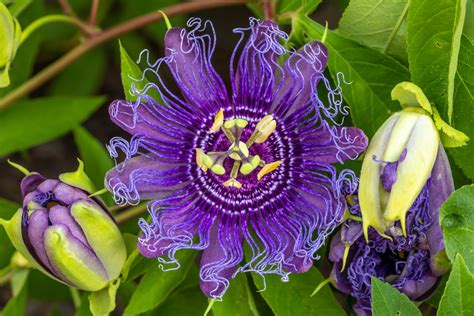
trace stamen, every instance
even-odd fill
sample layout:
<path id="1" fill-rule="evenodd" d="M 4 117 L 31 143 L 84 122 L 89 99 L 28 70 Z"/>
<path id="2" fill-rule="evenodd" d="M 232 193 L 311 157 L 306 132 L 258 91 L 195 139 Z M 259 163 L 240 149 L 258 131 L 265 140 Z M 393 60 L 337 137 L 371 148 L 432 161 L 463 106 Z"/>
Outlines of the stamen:
<path id="1" fill-rule="evenodd" d="M 210 157 L 207 156 L 204 151 L 200 148 L 196 148 L 196 162 L 199 167 L 205 172 L 209 169 L 208 168 L 206 165 L 205 161 L 206 159 L 209 164 Z M 212 164 L 212 161 L 211 162 Z"/>
<path id="2" fill-rule="evenodd" d="M 224 113 L 222 108 L 221 108 L 216 115 L 212 126 L 209 132 L 212 133 L 216 132 L 217 131 L 223 126 L 224 122 Z"/>
<path id="3" fill-rule="evenodd" d="M 282 161 L 278 161 L 267 164 L 266 163 L 262 169 L 261 169 L 257 175 L 257 179 L 260 180 L 261 180 L 262 177 L 269 173 L 273 171 L 279 166 L 281 165 Z"/>
<path id="4" fill-rule="evenodd" d="M 254 131 L 249 139 L 246 144 L 249 147 L 255 142 L 260 144 L 261 143 L 265 142 L 267 138 L 271 135 L 276 128 L 276 122 L 273 117 L 272 115 L 267 115 L 261 119 L 257 124 Z"/>
<path id="5" fill-rule="evenodd" d="M 231 186 L 239 189 L 243 186 L 242 185 L 238 180 L 232 178 L 228 180 L 223 183 L 223 185 L 228 187 Z"/>
<path id="6" fill-rule="evenodd" d="M 261 159 L 260 158 L 258 155 L 256 155 L 243 164 L 241 168 L 240 167 L 240 171 L 243 175 L 247 175 L 250 174 L 259 164 Z"/>

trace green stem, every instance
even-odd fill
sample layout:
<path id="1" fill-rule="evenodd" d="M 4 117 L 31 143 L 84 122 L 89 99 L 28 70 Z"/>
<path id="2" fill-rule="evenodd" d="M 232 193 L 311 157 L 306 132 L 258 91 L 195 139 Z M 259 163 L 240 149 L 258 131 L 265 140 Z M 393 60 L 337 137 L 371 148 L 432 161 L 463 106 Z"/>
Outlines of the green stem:
<path id="1" fill-rule="evenodd" d="M 23 84 L 5 96 L 0 101 L 0 110 L 4 109 L 11 105 L 16 101 L 27 95 L 40 87 L 63 70 L 65 68 L 86 53 L 98 46 L 117 37 L 163 19 L 162 13 L 158 12 L 153 12 L 148 14 L 134 18 L 105 30 L 96 33 L 81 44 L 77 46 L 53 63 L 38 73 Z M 168 7 L 162 10 L 168 17 L 207 9 L 247 3 L 253 0 L 209 0 L 207 1 L 195 1 L 182 3 Z"/>
<path id="2" fill-rule="evenodd" d="M 148 205 L 144 204 L 140 204 L 140 205 L 130 208 L 114 216 L 117 223 L 120 224 L 127 222 L 129 220 L 137 217 L 146 211 Z"/>
<path id="3" fill-rule="evenodd" d="M 31 23 L 22 33 L 21 37 L 20 44 L 24 42 L 32 33 L 44 25 L 51 23 L 60 22 L 68 23 L 76 26 L 84 32 L 84 26 L 81 21 L 74 17 L 63 15 L 48 15 L 40 18 Z"/>
<path id="4" fill-rule="evenodd" d="M 75 288 L 69 287 L 71 295 L 74 305 L 74 306 L 77 310 L 81 305 L 81 299 L 79 293 L 79 291 Z"/>
<path id="5" fill-rule="evenodd" d="M 316 288 L 310 296 L 312 297 L 318 293 L 321 289 L 329 283 L 331 282 L 331 278 L 330 277 L 326 279 L 321 282 Z"/>

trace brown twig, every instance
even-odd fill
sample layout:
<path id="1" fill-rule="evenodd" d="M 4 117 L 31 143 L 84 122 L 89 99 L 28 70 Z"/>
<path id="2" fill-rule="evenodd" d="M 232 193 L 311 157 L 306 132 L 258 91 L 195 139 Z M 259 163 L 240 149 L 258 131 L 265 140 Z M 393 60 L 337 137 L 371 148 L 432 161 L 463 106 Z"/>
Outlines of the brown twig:
<path id="1" fill-rule="evenodd" d="M 92 0 L 92 5 L 91 5 L 89 21 L 89 25 L 92 29 L 95 26 L 97 14 L 98 9 L 99 5 L 99 0 Z"/>
<path id="2" fill-rule="evenodd" d="M 66 15 L 75 16 L 77 16 L 76 15 L 71 6 L 68 0 L 58 0 L 59 3 L 63 11 Z"/>
<path id="3" fill-rule="evenodd" d="M 49 80 L 74 61 L 97 46 L 123 34 L 143 27 L 147 25 L 163 19 L 163 15 L 159 12 L 153 12 L 148 14 L 132 19 L 103 31 L 97 33 L 67 53 L 49 66 L 42 70 L 29 80 L 4 97 L 0 102 L 0 110 L 8 107 L 18 100 L 32 92 Z M 162 10 L 169 17 L 181 14 L 218 7 L 247 3 L 249 0 L 207 0 L 209 1 L 189 2 L 170 6 Z"/>
<path id="4" fill-rule="evenodd" d="M 274 12 L 273 1 L 271 0 L 262 0 L 262 7 L 265 21 L 266 20 L 273 20 L 274 18 L 275 13 Z"/>

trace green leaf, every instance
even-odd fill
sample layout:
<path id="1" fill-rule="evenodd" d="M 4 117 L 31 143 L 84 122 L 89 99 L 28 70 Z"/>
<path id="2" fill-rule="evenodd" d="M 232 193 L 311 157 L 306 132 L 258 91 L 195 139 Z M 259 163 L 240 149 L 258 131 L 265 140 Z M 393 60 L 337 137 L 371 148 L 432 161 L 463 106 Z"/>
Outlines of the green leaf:
<path id="1" fill-rule="evenodd" d="M 252 272 L 253 280 L 260 293 L 275 314 L 280 316 L 287 315 L 346 315 L 341 306 L 339 305 L 329 287 L 325 287 L 313 297 L 310 296 L 316 286 L 324 280 L 322 276 L 316 268 L 312 268 L 304 274 L 290 274 L 288 282 L 282 282 L 281 276 L 270 274 L 265 275 L 265 285 L 262 276 Z"/>
<path id="2" fill-rule="evenodd" d="M 226 316 L 230 315 L 239 316 L 257 316 L 259 315 L 251 292 L 250 291 L 247 278 L 245 274 L 238 274 L 238 276 L 230 281 L 230 285 L 221 302 L 215 302 L 212 308 L 213 314 L 215 316 Z"/>
<path id="3" fill-rule="evenodd" d="M 48 92 L 49 95 L 60 96 L 82 96 L 93 95 L 98 92 L 103 82 L 106 72 L 107 55 L 105 49 L 95 49 L 88 53 L 84 56 L 75 61 L 64 70 L 60 74 L 52 83 L 49 87 Z M 78 80 L 78 78 L 83 78 L 83 80 Z"/>
<path id="4" fill-rule="evenodd" d="M 148 314 L 148 315 L 152 316 L 157 315 L 175 315 L 198 316 L 202 316 L 207 306 L 207 299 L 202 293 L 198 284 L 197 286 L 180 288 L 171 294 L 167 300 L 156 309 Z M 234 315 L 237 311 L 234 310 L 233 313 L 227 315 Z"/>
<path id="5" fill-rule="evenodd" d="M 99 291 L 93 292 L 89 295 L 90 311 L 95 316 L 109 315 L 116 307 L 116 294 L 118 289 L 120 285 L 120 280 L 118 279 L 110 283 L 110 285 L 103 289 Z"/>
<path id="6" fill-rule="evenodd" d="M 339 81 L 338 73 L 342 73 L 346 81 L 352 84 L 342 85 L 343 97 L 350 106 L 352 119 L 355 125 L 363 129 L 370 138 L 382 123 L 388 118 L 390 111 L 400 111 L 399 105 L 391 100 L 390 93 L 394 86 L 400 82 L 408 80 L 409 74 L 407 69 L 394 59 L 372 49 L 340 36 L 333 32 L 328 32 L 326 43 L 329 52 L 328 65 L 331 74 L 335 81 Z M 306 42 L 304 34 L 311 39 L 321 38 L 325 28 L 305 16 L 300 16 L 294 20 L 293 36 L 301 44 Z"/>
<path id="7" fill-rule="evenodd" d="M 16 17 L 18 17 L 32 2 L 32 0 L 16 0 L 9 8 L 10 12 Z"/>
<path id="8" fill-rule="evenodd" d="M 9 300 L 4 309 L 0 312 L 0 316 L 11 316 L 26 315 L 26 308 L 27 300 L 28 286 L 24 285 L 19 293 L 15 296 Z"/>
<path id="9" fill-rule="evenodd" d="M 405 295 L 401 293 L 395 288 L 391 286 L 391 285 L 380 280 L 375 277 L 371 277 L 372 301 L 372 312 L 374 316 L 388 316 L 411 315 L 421 315 L 421 313 L 414 303 Z"/>
<path id="10" fill-rule="evenodd" d="M 103 144 L 100 142 L 83 127 L 78 127 L 73 130 L 74 139 L 79 150 L 81 160 L 85 163 L 85 171 L 94 184 L 97 189 L 100 189 L 104 187 L 104 177 L 106 172 L 112 168 L 114 164 Z M 108 192 L 100 196 L 103 198 L 107 205 L 113 205 L 113 196 Z"/>
<path id="11" fill-rule="evenodd" d="M 70 291 L 66 285 L 50 278 L 37 269 L 33 269 L 30 274 L 28 281 L 28 293 L 30 298 L 37 300 L 45 301 L 50 302 L 59 301 L 63 301 L 65 302 L 71 299 Z"/>
<path id="12" fill-rule="evenodd" d="M 450 153 L 453 157 L 456 163 L 471 180 L 474 180 L 474 164 L 472 164 L 472 158 L 474 155 L 474 127 L 472 123 L 474 120 L 474 111 L 472 110 L 474 106 L 474 3 L 469 0 L 466 10 L 466 18 L 463 33 L 461 37 L 461 43 L 458 60 L 458 65 L 454 82 L 454 99 L 453 120 L 452 125 L 457 129 L 467 134 L 471 139 L 466 146 L 450 150 Z"/>
<path id="13" fill-rule="evenodd" d="M 406 17 L 408 9 L 408 0 L 387 0 L 383 1 L 375 0 L 351 0 L 339 22 L 338 33 L 343 36 L 354 40 L 360 43 L 373 48 L 381 52 L 391 56 L 405 63 L 407 61 L 406 40 Z"/>
<path id="14" fill-rule="evenodd" d="M 12 276 L 11 281 L 12 292 L 13 296 L 18 296 L 25 285 L 27 281 L 30 271 L 29 269 L 18 269 L 14 271 Z"/>
<path id="15" fill-rule="evenodd" d="M 0 270 L 10 264 L 10 260 L 13 253 L 14 253 L 15 249 L 9 240 L 8 236 L 2 226 L 0 224 L 0 240 L 2 241 L 0 244 Z M 21 206 L 14 202 L 1 198 L 0 199 L 0 218 L 5 219 L 10 219 L 16 211 Z"/>
<path id="16" fill-rule="evenodd" d="M 46 142 L 62 135 L 66 133 L 81 123 L 86 119 L 104 102 L 104 98 L 100 97 L 82 97 L 78 98 L 56 97 L 40 98 L 33 100 L 27 100 L 18 102 L 13 106 L 6 109 L 0 112 L 0 126 L 2 126 L 2 132 L 0 135 L 0 157 L 12 152 L 25 149 Z"/>
<path id="17" fill-rule="evenodd" d="M 453 262 L 457 253 L 461 254 L 466 261 L 470 270 L 474 272 L 474 252 L 472 248 L 474 244 L 474 213 L 471 206 L 474 205 L 474 185 L 470 185 L 463 187 L 452 194 L 440 208 L 439 220 L 443 231 L 443 235 L 447 254 L 449 259 Z"/>
<path id="18" fill-rule="evenodd" d="M 474 276 L 470 273 L 462 256 L 458 254 L 456 255 L 453 267 L 446 285 L 445 290 L 440 302 L 437 315 L 474 315 L 474 300 L 472 296 L 474 292 Z"/>
<path id="19" fill-rule="evenodd" d="M 408 57 L 413 82 L 422 88 L 425 93 L 438 110 L 442 118 L 448 123 L 452 123 L 454 84 L 461 38 L 465 15 L 466 0 L 447 0 L 443 1 L 421 0 L 412 0 L 409 7 L 407 29 Z"/>
<path id="20" fill-rule="evenodd" d="M 177 257 L 181 266 L 176 270 L 163 272 L 158 266 L 144 274 L 129 303 L 124 312 L 125 315 L 133 315 L 143 313 L 153 309 L 163 302 L 170 293 L 185 279 L 187 271 L 192 264 L 195 256 L 195 251 L 185 251 L 181 250 Z M 156 260 L 154 265 L 157 265 Z"/>

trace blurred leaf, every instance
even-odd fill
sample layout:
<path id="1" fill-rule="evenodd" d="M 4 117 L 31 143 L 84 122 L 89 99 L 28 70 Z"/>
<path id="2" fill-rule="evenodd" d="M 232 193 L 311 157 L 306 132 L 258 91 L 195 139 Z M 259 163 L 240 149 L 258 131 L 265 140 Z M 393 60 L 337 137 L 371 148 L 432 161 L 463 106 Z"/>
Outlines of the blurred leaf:
<path id="1" fill-rule="evenodd" d="M 444 274 L 441 278 L 441 279 L 435 291 L 425 302 L 438 309 L 439 303 L 443 295 L 446 284 L 449 277 L 449 274 Z"/>
<path id="2" fill-rule="evenodd" d="M 472 110 L 474 106 L 474 3 L 469 0 L 466 10 L 466 18 L 463 33 L 461 37 L 461 42 L 458 60 L 458 64 L 456 74 L 454 81 L 454 91 L 453 126 L 457 129 L 467 134 L 471 139 L 466 146 L 458 148 L 454 148 L 449 151 L 452 155 L 456 163 L 470 179 L 474 181 L 474 165 L 471 158 L 474 157 L 474 127 L 472 123 L 474 120 L 474 111 Z"/>
<path id="3" fill-rule="evenodd" d="M 199 285 L 191 287 L 181 288 L 171 294 L 165 302 L 152 312 L 149 313 L 149 315 L 175 315 L 198 316 L 202 316 L 207 306 L 207 300 L 200 290 Z M 235 315 L 239 311 L 235 310 L 230 314 L 226 315 Z"/>
<path id="4" fill-rule="evenodd" d="M 462 256 L 457 254 L 455 258 L 453 267 L 446 285 L 444 294 L 440 302 L 437 315 L 474 315 L 474 302 L 473 298 L 474 288 L 474 276 L 470 273 Z"/>
<path id="5" fill-rule="evenodd" d="M 0 135 L 0 157 L 15 151 L 22 150 L 49 141 L 66 133 L 81 123 L 86 119 L 104 102 L 104 98 L 100 97 L 80 97 L 76 98 L 60 97 L 50 97 L 31 100 L 19 101 L 14 105 L 0 112 L 0 126 L 2 126 L 2 132 Z"/>
<path id="6" fill-rule="evenodd" d="M 339 23 L 338 31 L 340 35 L 352 39 L 381 52 L 392 56 L 403 62 L 407 61 L 406 40 L 406 16 L 408 9 L 408 0 L 387 0 L 383 1 L 375 0 L 351 0 Z"/>
<path id="7" fill-rule="evenodd" d="M 28 278 L 30 271 L 29 269 L 18 269 L 13 271 L 13 274 L 11 280 L 12 295 L 14 296 L 18 296 L 21 291 L 24 287 Z"/>
<path id="8" fill-rule="evenodd" d="M 389 115 L 390 111 L 396 111 L 400 109 L 398 104 L 392 101 L 390 94 L 393 87 L 399 82 L 408 80 L 409 76 L 408 70 L 396 60 L 377 51 L 340 36 L 333 32 L 329 32 L 325 43 L 329 51 L 328 66 L 333 79 L 337 82 L 343 83 L 340 74 L 343 74 L 346 82 L 351 82 L 351 84 L 343 85 L 343 97 L 350 106 L 352 120 L 356 126 L 362 128 L 370 138 Z M 292 37 L 302 44 L 308 41 L 306 37 L 313 39 L 321 38 L 325 28 L 304 15 L 294 19 Z"/>
<path id="9" fill-rule="evenodd" d="M 452 120 L 454 84 L 461 38 L 465 15 L 466 0 L 448 0 L 442 1 L 420 0 L 411 0 L 408 14 L 407 33 L 408 55 L 412 81 L 420 87 L 435 106 L 444 120 L 450 124 Z"/>
<path id="10" fill-rule="evenodd" d="M 212 308 L 213 314 L 215 316 L 226 316 L 230 315 L 237 316 L 248 316 L 252 315 L 257 316 L 259 315 L 251 292 L 249 288 L 247 279 L 245 274 L 238 274 L 236 278 L 230 281 L 230 285 L 221 302 L 215 302 Z"/>
<path id="11" fill-rule="evenodd" d="M 114 164 L 109 155 L 104 145 L 100 142 L 84 128 L 79 126 L 73 130 L 74 138 L 79 151 L 81 160 L 84 162 L 86 172 L 98 190 L 104 187 L 104 181 L 105 173 L 112 168 Z M 113 198 L 110 192 L 101 195 L 107 205 L 114 205 Z"/>
<path id="12" fill-rule="evenodd" d="M 89 296 L 90 310 L 92 314 L 96 316 L 109 315 L 116 307 L 116 296 L 117 290 L 120 285 L 120 280 L 116 280 L 112 282 L 107 287 L 99 291 L 92 292 Z"/>
<path id="13" fill-rule="evenodd" d="M 4 309 L 0 312 L 0 316 L 11 316 L 26 315 L 26 308 L 28 292 L 28 286 L 23 286 L 21 290 L 18 294 L 18 295 L 11 298 L 6 305 Z"/>
<path id="14" fill-rule="evenodd" d="M 474 204 L 474 185 L 465 186 L 453 193 L 440 208 L 439 220 L 443 231 L 443 235 L 447 254 L 452 263 L 458 253 L 462 255 L 471 271 L 474 271 L 474 253 L 473 249 L 474 241 L 474 213 L 471 208 Z"/>
<path id="15" fill-rule="evenodd" d="M 0 241 L 2 241 L 0 244 L 0 270 L 8 265 L 9 265 L 11 257 L 15 250 L 8 237 L 2 225 L 0 229 Z M 14 202 L 1 198 L 0 199 L 0 218 L 6 219 L 10 219 L 20 206 L 20 205 Z"/>
<path id="16" fill-rule="evenodd" d="M 391 285 L 382 281 L 375 277 L 371 277 L 372 301 L 372 312 L 374 316 L 380 316 L 419 315 L 421 316 L 421 312 L 417 307 L 405 294 L 401 293 Z"/>
<path id="17" fill-rule="evenodd" d="M 92 314 L 90 311 L 90 304 L 88 298 L 88 294 L 90 293 L 84 292 L 81 296 L 81 303 L 79 307 L 77 309 L 76 307 L 75 316 L 92 316 Z"/>
<path id="18" fill-rule="evenodd" d="M 29 290 L 29 296 L 34 299 L 38 300 L 51 302 L 58 301 L 67 301 L 71 299 L 70 292 L 67 286 L 61 283 L 50 278 L 38 270 L 37 269 L 33 269 L 30 274 L 28 282 Z"/>
<path id="19" fill-rule="evenodd" d="M 137 90 L 142 90 L 149 81 L 144 77 L 142 80 L 143 72 L 136 62 L 132 60 L 122 45 L 119 40 L 120 55 L 121 59 L 121 75 L 122 83 L 124 90 L 126 100 L 133 101 L 137 99 L 137 95 L 132 95 L 133 87 Z"/>
<path id="20" fill-rule="evenodd" d="M 345 315 L 345 312 L 336 300 L 329 286 L 325 287 L 313 297 L 310 296 L 316 286 L 324 280 L 319 271 L 315 268 L 311 268 L 309 271 L 303 274 L 290 274 L 288 282 L 282 282 L 280 275 L 270 274 L 265 275 L 265 284 L 261 275 L 254 273 L 252 275 L 255 284 L 260 293 L 275 314 L 280 316 L 291 315 Z"/>
<path id="21" fill-rule="evenodd" d="M 162 9 L 171 5 L 180 3 L 180 0 L 162 0 L 158 1 L 140 0 L 128 1 L 130 0 L 121 0 L 121 5 L 123 6 L 123 10 L 124 14 L 121 18 L 122 21 L 138 16 Z M 166 34 L 167 29 L 163 20 L 145 27 L 145 32 L 156 42 L 162 45 L 165 32 Z M 172 26 L 184 26 L 187 20 L 185 16 L 181 15 L 180 16 L 170 17 L 170 21 Z"/>
<path id="22" fill-rule="evenodd" d="M 181 250 L 177 256 L 180 264 L 180 268 L 176 270 L 164 272 L 157 266 L 159 264 L 155 261 L 156 267 L 149 271 L 144 275 L 136 289 L 129 303 L 124 312 L 125 315 L 133 315 L 142 313 L 153 309 L 163 302 L 170 293 L 185 279 L 187 271 L 193 262 L 195 255 L 195 251 L 187 251 Z"/>
<path id="23" fill-rule="evenodd" d="M 83 96 L 92 95 L 98 92 L 103 82 L 106 71 L 106 67 L 107 57 L 104 49 L 96 49 L 77 60 L 64 70 L 60 74 L 49 87 L 48 92 L 49 95 L 62 96 Z M 81 81 L 77 79 L 81 77 Z"/>
<path id="24" fill-rule="evenodd" d="M 15 0 L 11 6 L 9 6 L 9 11 L 16 17 L 17 17 L 31 4 L 32 0 Z"/>

